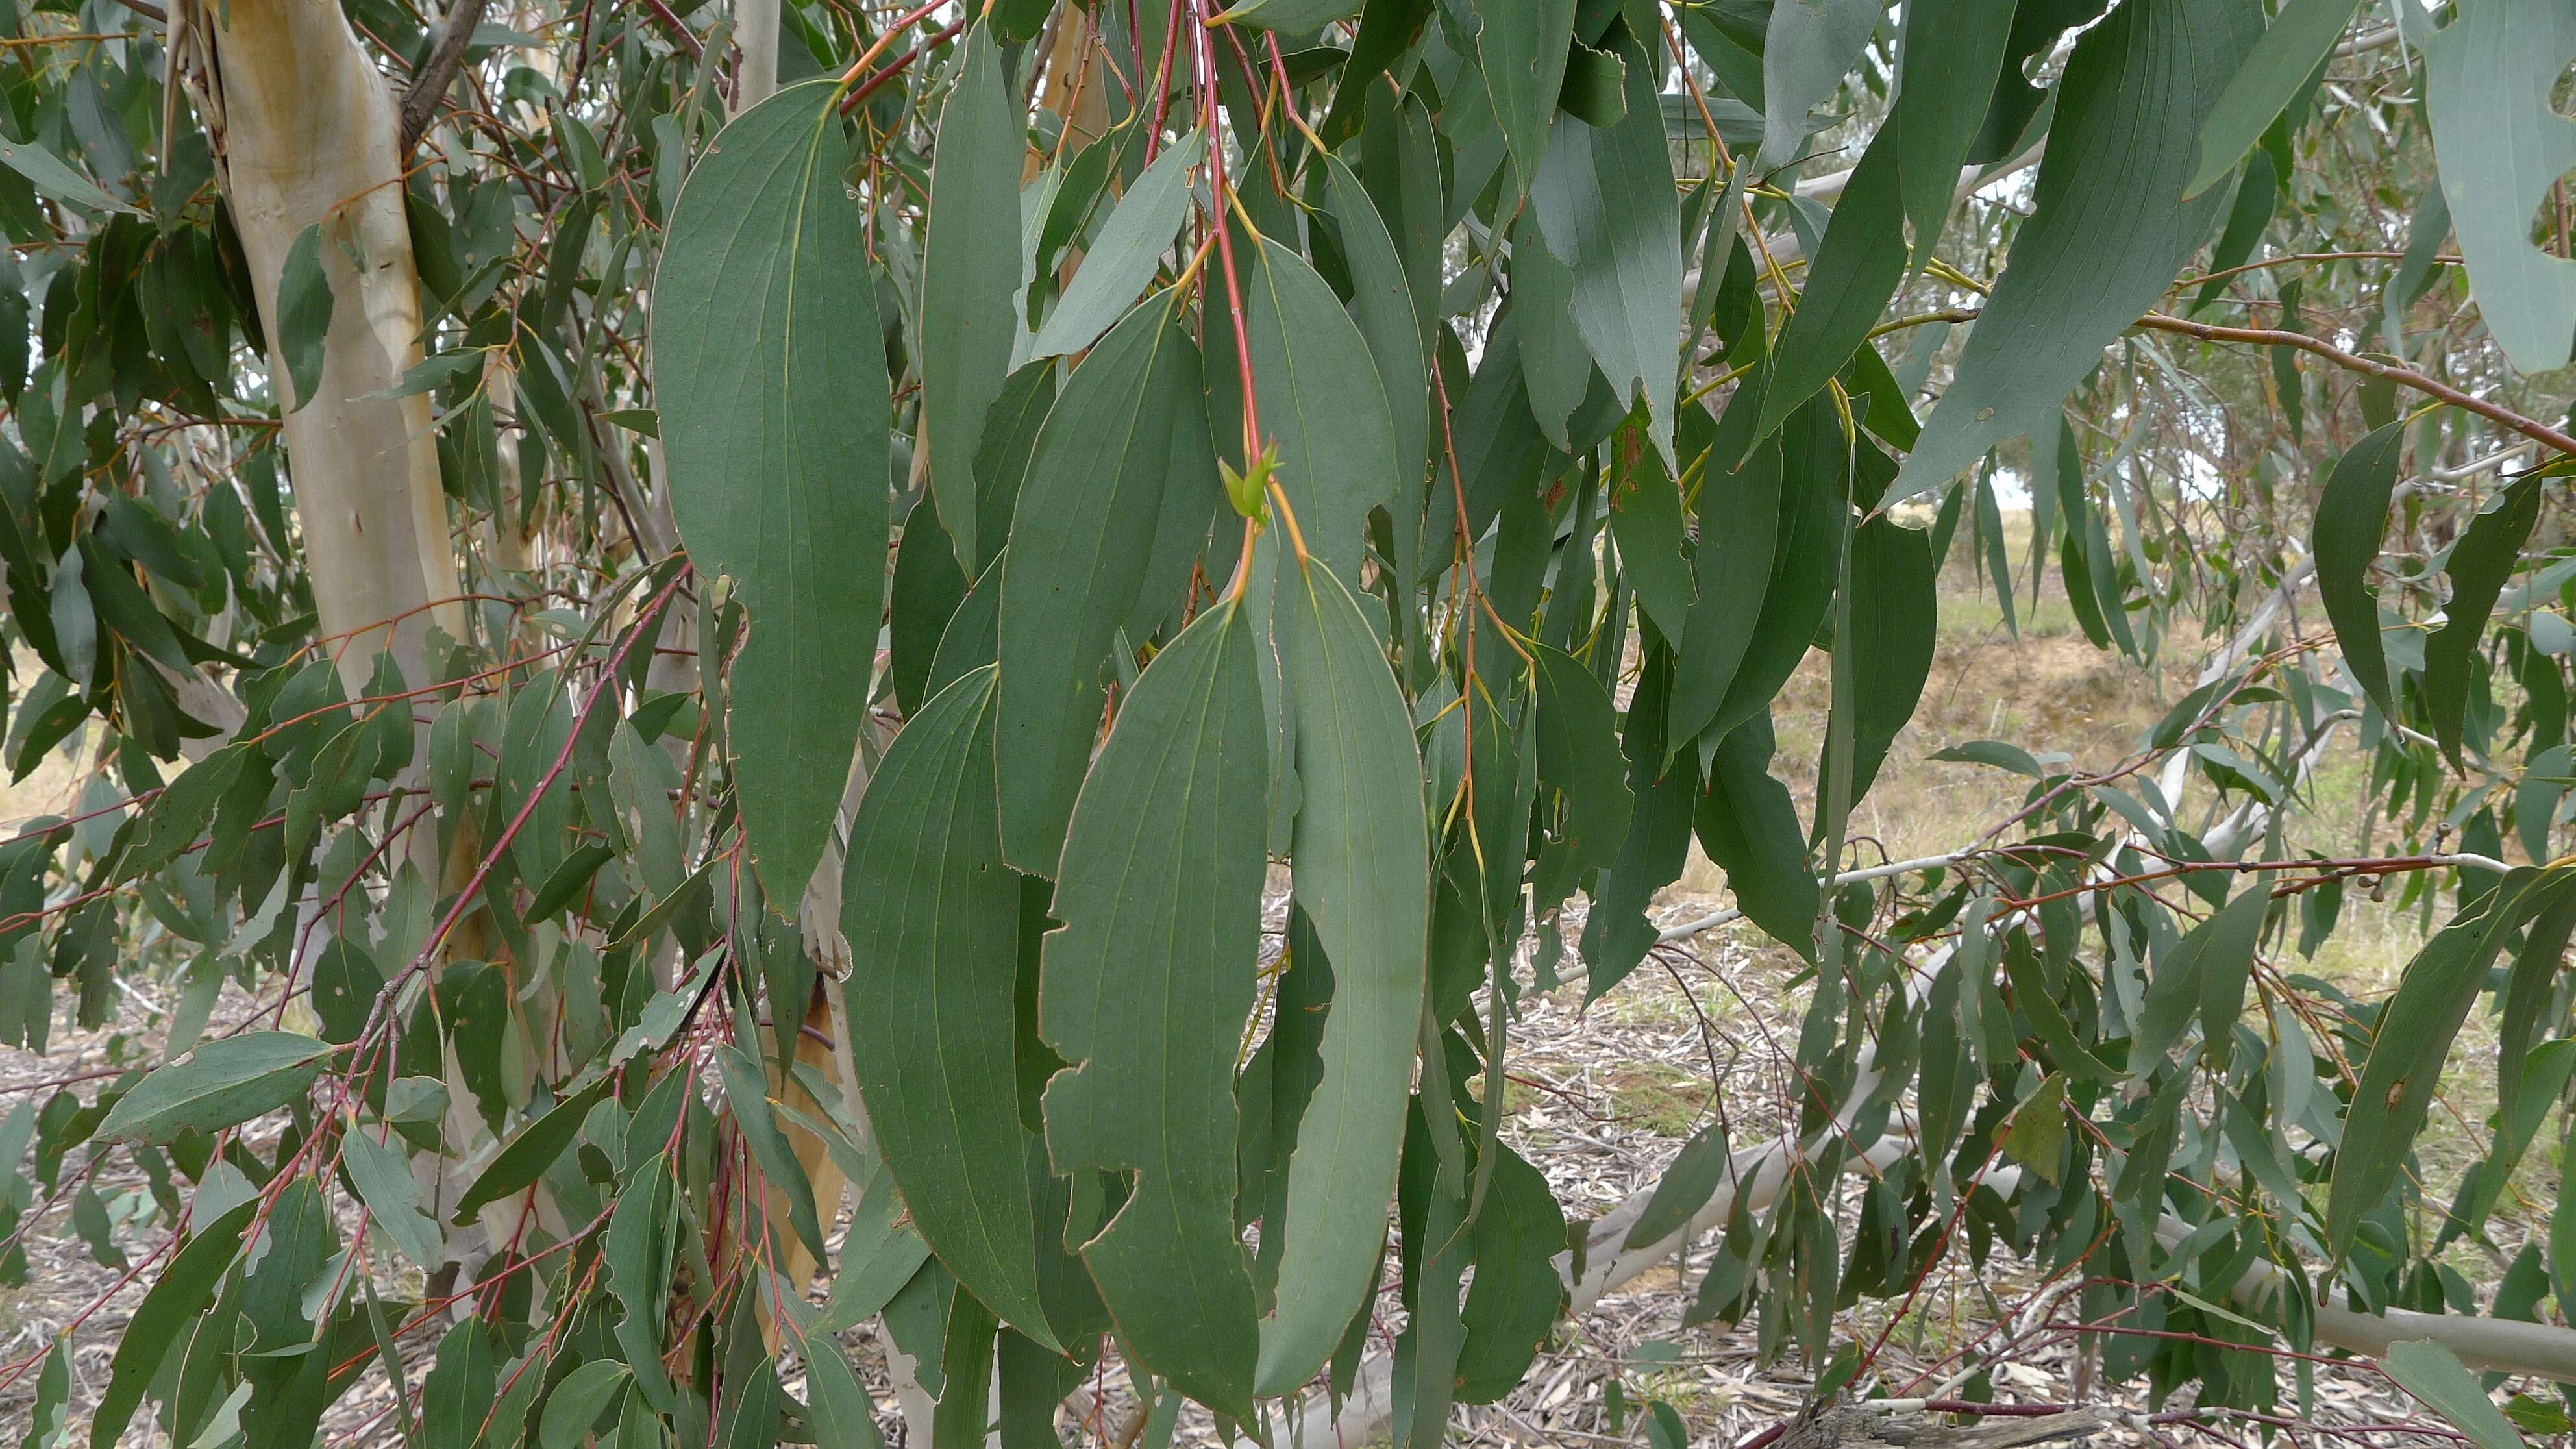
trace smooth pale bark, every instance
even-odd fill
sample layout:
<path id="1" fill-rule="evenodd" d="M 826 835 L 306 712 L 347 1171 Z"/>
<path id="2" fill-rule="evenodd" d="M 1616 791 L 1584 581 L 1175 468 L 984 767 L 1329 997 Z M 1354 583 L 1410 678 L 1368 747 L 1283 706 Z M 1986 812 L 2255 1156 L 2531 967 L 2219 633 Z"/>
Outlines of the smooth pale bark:
<path id="1" fill-rule="evenodd" d="M 460 632 L 457 580 L 427 396 L 382 397 L 421 356 L 419 284 L 405 215 L 395 98 L 336 6 L 327 0 L 227 0 L 190 7 L 209 57 L 205 107 L 272 354 L 274 386 L 290 404 L 283 436 L 322 632 L 339 637 L 342 676 L 353 694 L 362 691 L 378 651 L 390 646 L 409 681 L 424 682 L 422 643 L 432 623 Z M 274 350 L 279 286 L 288 250 L 305 227 L 323 226 L 321 254 L 335 300 L 321 374 L 311 399 L 297 399 Z"/>

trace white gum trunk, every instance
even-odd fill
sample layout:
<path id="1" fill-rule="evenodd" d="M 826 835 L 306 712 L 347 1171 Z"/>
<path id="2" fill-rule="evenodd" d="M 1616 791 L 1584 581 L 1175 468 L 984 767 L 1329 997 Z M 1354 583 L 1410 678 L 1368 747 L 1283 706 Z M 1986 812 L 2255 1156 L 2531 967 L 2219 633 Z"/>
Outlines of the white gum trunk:
<path id="1" fill-rule="evenodd" d="M 396 98 L 330 0 L 226 0 L 190 8 L 209 57 L 206 98 L 228 196 L 272 350 L 271 376 L 289 405 L 283 434 L 322 632 L 335 635 L 343 678 L 354 692 L 365 684 L 377 652 L 390 646 L 410 683 L 423 683 L 422 642 L 433 621 L 459 633 L 461 611 L 428 397 L 382 398 L 422 354 L 419 284 L 405 216 Z M 275 350 L 278 295 L 287 252 L 305 228 L 318 224 L 334 308 L 314 397 L 297 400 Z"/>

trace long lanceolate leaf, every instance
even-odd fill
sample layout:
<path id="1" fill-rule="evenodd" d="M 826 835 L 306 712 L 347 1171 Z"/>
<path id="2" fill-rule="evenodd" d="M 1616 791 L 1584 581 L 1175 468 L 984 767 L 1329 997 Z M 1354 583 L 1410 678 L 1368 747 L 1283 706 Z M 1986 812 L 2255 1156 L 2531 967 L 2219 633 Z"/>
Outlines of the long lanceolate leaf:
<path id="1" fill-rule="evenodd" d="M 2200 122 L 2260 17 L 2250 0 L 2129 0 L 2082 36 L 2069 60 L 2030 219 L 2022 228 L 1948 389 L 1890 491 L 1891 501 L 1938 488 L 1998 443 L 2034 428 L 2098 361 L 2101 349 L 2150 306 L 2217 221 L 2226 198 L 2209 192 L 2187 205 L 2179 199 L 2200 155 Z"/>
<path id="2" fill-rule="evenodd" d="M 1253 1289 L 1236 1236 L 1235 1052 L 1254 994 L 1266 830 L 1267 748 L 1251 618 L 1231 599 L 1198 618 L 1142 675 L 1085 785 L 1073 817 L 1052 912 L 1066 924 L 1046 942 L 1039 1029 L 1071 1066 L 1048 1084 L 1044 1107 L 1049 1146 L 1059 1174 L 1095 1167 L 1134 1175 L 1128 1201 L 1081 1252 L 1121 1333 L 1155 1371 L 1197 1399 L 1241 1419 L 1249 1414 L 1258 1337 Z"/>
<path id="3" fill-rule="evenodd" d="M 2311 545 L 2321 598 L 2351 677 L 2388 718 L 2398 718 L 2381 638 L 2378 601 L 2368 582 L 2368 571 L 2380 553 L 2403 442 L 2404 425 L 2392 422 L 2370 433 L 2341 457 L 2328 477 L 2316 509 Z"/>
<path id="4" fill-rule="evenodd" d="M 2339 1257 L 2348 1248 L 2363 1215 L 2374 1209 L 2396 1184 L 2433 1099 L 2441 1068 L 2476 998 L 2487 985 L 2490 966 L 2510 936 L 2576 887 L 2576 868 L 2557 866 L 2512 871 L 2478 909 L 2446 926 L 2410 961 L 2397 992 L 2381 1009 L 2366 1066 L 2346 1117 L 2329 1190 L 2326 1219 L 2330 1249 Z"/>
<path id="5" fill-rule="evenodd" d="M 979 539 L 974 463 L 989 409 L 1004 385 L 1018 328 L 1011 300 L 1021 274 L 1019 182 L 1025 125 L 1006 77 L 994 28 L 985 23 L 968 37 L 956 86 L 942 109 L 933 163 L 923 261 L 922 329 L 939 344 L 924 350 L 921 364 L 931 495 L 960 558 L 972 564 L 990 554 Z"/>
<path id="6" fill-rule="evenodd" d="M 1100 669 L 1116 632 L 1137 605 L 1173 468 L 1173 436 L 1186 408 L 1196 407 L 1200 375 L 1196 350 L 1179 328 L 1176 290 L 1149 297 L 1116 326 L 1074 373 L 1043 427 L 1018 504 L 1000 581 L 998 720 L 1003 843 L 1007 860 L 1027 874 L 1052 875 L 1099 724 L 1104 698 Z"/>
<path id="7" fill-rule="evenodd" d="M 846 996 L 859 1086 L 889 1167 L 922 1236 L 969 1291 L 1031 1339 L 1055 1345 L 1038 1298 L 1035 1234 L 1019 1116 L 1013 1004 L 1017 970 L 1020 884 L 1002 860 L 993 767 L 996 720 L 993 671 L 988 666 L 966 675 L 934 698 L 897 738 L 871 782 L 852 830 L 845 875 L 842 927 L 853 954 Z"/>
<path id="8" fill-rule="evenodd" d="M 884 584 L 879 566 L 887 530 L 887 477 L 889 388 L 859 208 L 847 198 L 840 173 L 848 155 L 828 82 L 784 89 L 731 123 L 690 176 L 672 219 L 657 283 L 652 363 L 675 516 L 701 579 L 732 578 L 749 618 L 749 635 L 732 666 L 735 697 L 757 702 L 729 722 L 746 835 L 771 898 L 794 900 L 819 860 L 863 720 Z"/>
<path id="9" fill-rule="evenodd" d="M 1424 987 L 1429 890 L 1428 836 L 1413 728 L 1390 667 L 1349 592 L 1320 563 L 1284 563 L 1277 627 L 1302 794 L 1293 835 L 1295 893 L 1333 972 L 1333 999 L 1322 1038 L 1322 1074 L 1305 1111 L 1289 1170 L 1277 1307 L 1263 1327 L 1256 1391 L 1269 1396 L 1295 1388 L 1321 1368 L 1370 1292 L 1401 1153 L 1406 1102 Z"/>

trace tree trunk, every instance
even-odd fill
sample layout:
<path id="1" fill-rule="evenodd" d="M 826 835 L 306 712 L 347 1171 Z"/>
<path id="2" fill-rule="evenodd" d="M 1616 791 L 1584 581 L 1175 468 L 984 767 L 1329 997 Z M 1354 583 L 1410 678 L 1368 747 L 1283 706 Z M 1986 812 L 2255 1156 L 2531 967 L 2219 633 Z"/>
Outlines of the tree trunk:
<path id="1" fill-rule="evenodd" d="M 458 633 L 461 611 L 428 397 L 382 397 L 422 355 L 419 283 L 406 220 L 394 96 L 336 6 L 325 0 L 182 0 L 188 29 L 202 56 L 199 95 L 271 348 L 272 383 L 288 406 L 283 435 L 322 632 L 335 637 L 343 679 L 354 693 L 365 685 L 377 652 L 390 646 L 409 683 L 426 683 L 422 645 L 432 622 Z M 320 376 L 311 399 L 296 398 L 276 349 L 278 293 L 288 250 L 305 228 L 322 226 L 322 260 L 335 299 Z"/>

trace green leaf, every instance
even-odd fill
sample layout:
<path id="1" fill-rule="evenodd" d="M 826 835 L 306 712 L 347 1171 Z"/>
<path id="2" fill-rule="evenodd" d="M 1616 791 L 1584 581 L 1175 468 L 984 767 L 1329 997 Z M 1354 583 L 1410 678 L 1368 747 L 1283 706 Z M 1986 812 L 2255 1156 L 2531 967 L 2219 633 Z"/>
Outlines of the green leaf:
<path id="1" fill-rule="evenodd" d="M 119 866 L 120 875 L 129 878 L 155 873 L 168 866 L 208 828 L 216 806 L 239 773 L 246 755 L 259 747 L 246 743 L 227 746 L 186 769 L 168 784 L 145 811 L 143 833 Z"/>
<path id="2" fill-rule="evenodd" d="M 1039 437 L 1000 569 L 997 704 L 1002 843 L 1009 864 L 1031 875 L 1054 875 L 1066 827 L 1095 739 L 1105 698 L 1100 668 L 1119 628 L 1136 609 L 1173 471 L 1175 433 L 1184 409 L 1197 410 L 1201 374 L 1196 349 L 1180 328 L 1177 291 L 1165 289 L 1129 312 L 1073 373 Z"/>
<path id="3" fill-rule="evenodd" d="M 916 508 L 905 524 L 896 552 L 890 605 L 889 674 L 897 705 L 907 717 L 917 712 L 932 691 L 927 688 L 941 636 L 968 592 L 969 581 L 959 567 L 949 539 L 931 514 Z"/>
<path id="4" fill-rule="evenodd" d="M 919 365 L 932 499 L 961 560 L 982 560 L 974 466 L 989 409 L 1002 390 L 1021 325 L 1012 303 L 1022 278 L 1023 242 L 1019 186 L 1028 145 L 1022 108 L 1004 73 L 998 39 L 988 23 L 968 33 L 955 84 L 939 115 L 921 265 Z M 864 336 L 877 337 L 873 291 L 857 290 L 868 306 Z"/>
<path id="5" fill-rule="evenodd" d="M 1326 197 L 1353 280 L 1352 311 L 1389 405 L 1398 490 L 1388 507 L 1396 579 L 1419 578 L 1425 466 L 1431 456 L 1428 366 L 1422 344 L 1423 330 L 1393 237 L 1361 184 L 1339 157 L 1324 155 L 1327 180 Z M 1399 628 L 1406 632 L 1408 657 L 1414 652 L 1411 640 L 1420 628 L 1416 609 L 1400 608 Z"/>
<path id="6" fill-rule="evenodd" d="M 2228 174 L 2330 54 L 2358 7 L 2358 0 L 2289 0 L 2250 49 L 2209 111 L 2202 127 L 2200 165 L 2182 192 L 2186 199 L 2198 196 Z"/>
<path id="7" fill-rule="evenodd" d="M 1725 872 L 1727 884 L 1747 918 L 1807 960 L 1813 961 L 1821 892 L 1807 862 L 1806 839 L 1787 788 L 1767 771 L 1775 749 L 1773 728 L 1767 711 L 1727 731 L 1710 761 L 1708 787 L 1697 803 L 1694 825 L 1704 851 Z"/>
<path id="8" fill-rule="evenodd" d="M 1308 546 L 1350 588 L 1358 589 L 1367 513 L 1374 507 L 1392 506 L 1402 493 L 1389 395 L 1362 335 L 1331 289 L 1306 261 L 1274 240 L 1263 238 L 1256 263 L 1241 280 L 1260 427 L 1279 455 L 1278 478 Z"/>
<path id="9" fill-rule="evenodd" d="M 2481 318 L 2515 368 L 2529 374 L 2565 365 L 2576 342 L 2576 263 L 2533 244 L 2532 215 L 2564 173 L 2576 165 L 2576 124 L 2552 108 L 2553 89 L 2576 54 L 2576 11 L 2557 5 L 2490 3 L 2460 6 L 2453 21 L 2425 39 L 2427 113 L 2432 129 L 2440 183 Z"/>
<path id="10" fill-rule="evenodd" d="M 826 1337 L 806 1351 L 808 1415 L 818 1449 L 883 1449 L 883 1441 L 875 1422 L 873 1403 L 836 1342 Z"/>
<path id="11" fill-rule="evenodd" d="M 303 407 L 318 386 L 324 363 L 325 340 L 334 314 L 334 297 L 321 257 L 322 232 L 319 224 L 305 226 L 289 247 L 278 286 L 276 336 L 277 347 L 292 386 L 291 409 Z"/>
<path id="12" fill-rule="evenodd" d="M 2450 551 L 2446 573 L 2452 585 L 2444 626 L 2424 641 L 2423 693 L 2436 737 L 2455 766 L 2460 765 L 2474 661 L 2496 600 L 2520 565 L 2520 552 L 2538 520 L 2542 498 L 2540 477 L 2529 476 L 2506 487 L 2475 516 Z"/>
<path id="13" fill-rule="evenodd" d="M 671 1165 L 666 1153 L 658 1152 L 634 1171 L 612 1210 L 604 1251 L 609 1290 L 624 1310 L 615 1328 L 615 1338 L 634 1374 L 643 1403 L 665 1409 L 675 1402 L 675 1390 L 662 1365 L 662 1329 L 667 1315 L 671 1252 L 668 1221 L 672 1200 Z"/>
<path id="14" fill-rule="evenodd" d="M 2185 935 L 2163 958 L 2145 992 L 2143 1014 L 2129 1059 L 2132 1074 L 2142 1077 L 2158 1064 L 2196 1013 L 2203 1017 L 2204 1040 L 2223 1062 L 2228 1035 L 2241 1009 L 2243 984 L 2248 978 L 2269 903 L 2269 887 L 2258 877 L 2220 909 Z M 2209 1009 L 2233 984 L 2236 1009 L 2222 1014 Z"/>
<path id="15" fill-rule="evenodd" d="M 1477 64 L 1495 118 L 1517 176 L 1516 191 L 1525 194 L 1541 169 L 1574 35 L 1578 0 L 1540 0 L 1531 6 L 1502 8 L 1486 18 L 1475 38 Z"/>
<path id="16" fill-rule="evenodd" d="M 2212 193 L 2182 204 L 2180 191 L 2199 161 L 2199 124 L 2245 41 L 2254 10 L 2233 0 L 2131 0 L 2082 35 L 2068 61 L 2029 220 L 2018 231 L 2006 266 L 1960 358 L 1954 382 L 1938 403 L 1888 495 L 1891 503 L 1940 487 L 2001 441 L 2033 430 L 2100 359 L 2101 349 L 2148 309 L 2216 223 L 2226 198 Z"/>
<path id="17" fill-rule="evenodd" d="M 2368 571 L 2380 555 L 2403 442 L 2403 423 L 2392 422 L 2370 433 L 2337 460 L 2316 505 L 2311 541 L 2320 595 L 2347 668 L 2385 718 L 2398 719 L 2384 654 L 2377 597 L 2368 582 Z"/>
<path id="18" fill-rule="evenodd" d="M 941 691 L 898 735 L 869 785 L 852 828 L 843 887 L 842 929 L 853 951 L 845 1005 L 853 1022 L 912 1023 L 912 1029 L 854 1032 L 852 1046 L 859 1087 L 888 1166 L 922 1237 L 970 1291 L 1031 1337 L 1054 1345 L 1038 1297 L 1034 1219 L 1023 1156 L 1014 1024 L 1020 888 L 1002 860 L 993 771 L 997 712 L 993 670 L 987 666 Z"/>
<path id="19" fill-rule="evenodd" d="M 880 616 L 887 505 L 889 389 L 860 206 L 846 198 L 840 174 L 847 154 L 829 80 L 790 86 L 733 120 L 688 177 L 672 218 L 654 291 L 653 372 L 675 516 L 701 581 L 731 576 L 750 619 L 749 638 L 731 664 L 731 698 L 741 706 L 728 725 L 744 827 L 770 898 L 792 900 L 803 890 L 829 833 L 863 722 Z"/>
<path id="20" fill-rule="evenodd" d="M 2363 1215 L 2376 1208 L 2396 1183 L 2434 1096 L 2441 1068 L 2472 1006 L 2487 984 L 2490 965 L 2510 935 L 2566 895 L 2576 868 L 2515 869 L 2473 910 L 2439 931 L 2409 963 L 2396 992 L 2383 1004 L 2362 1076 L 2348 1109 L 2330 1183 L 2326 1218 L 2328 1247 L 2338 1259 L 2346 1252 Z"/>
<path id="21" fill-rule="evenodd" d="M 548 1395 L 539 1426 L 538 1443 L 541 1449 L 578 1449 L 601 1416 L 633 1379 L 632 1371 L 624 1364 L 613 1360 L 592 1360 L 570 1370 Z"/>
<path id="22" fill-rule="evenodd" d="M 1240 24 L 1264 29 L 1294 37 L 1309 36 L 1326 25 L 1359 14 L 1357 0 L 1244 0 L 1210 19 L 1210 24 Z"/>
<path id="23" fill-rule="evenodd" d="M 817 1261 L 828 1261 L 828 1248 L 819 1218 L 812 1183 L 780 1128 L 766 1092 L 766 1080 L 761 1064 L 735 1047 L 716 1053 L 733 1119 L 761 1170 L 766 1185 L 780 1193 L 791 1226 Z"/>
<path id="24" fill-rule="evenodd" d="M 1268 1397 L 1304 1383 L 1325 1363 L 1370 1292 L 1395 1185 L 1425 979 L 1429 897 L 1428 830 L 1412 723 L 1392 672 L 1350 594 L 1328 570 L 1284 565 L 1278 621 L 1282 666 L 1295 723 L 1295 765 L 1301 791 L 1292 844 L 1295 894 L 1333 971 L 1334 991 L 1321 1045 L 1322 1072 L 1308 1105 L 1289 1166 L 1286 1235 L 1276 1312 L 1264 1323 L 1256 1392 Z"/>
<path id="25" fill-rule="evenodd" d="M 1577 327 L 1623 409 L 1636 400 L 1646 404 L 1656 447 L 1668 466 L 1679 468 L 1674 456 L 1675 388 L 1680 366 L 1682 261 L 1678 206 L 1669 149 L 1654 88 L 1656 72 L 1631 40 L 1621 42 L 1627 60 L 1629 112 L 1617 126 L 1603 130 L 1571 116 L 1559 117 L 1529 196 L 1550 251 L 1565 263 L 1572 276 L 1572 306 Z"/>
<path id="26" fill-rule="evenodd" d="M 1909 251 L 1902 226 L 1905 129 L 1901 118 L 1891 117 L 1854 171 L 1819 244 L 1795 310 L 1782 327 L 1768 367 L 1758 374 L 1764 388 L 1756 433 L 1766 436 L 1794 409 L 1822 389 L 1862 345 L 1904 277 Z"/>
<path id="27" fill-rule="evenodd" d="M 2430 1340 L 2393 1343 L 2381 1360 L 2381 1366 L 2399 1385 L 2483 1449 L 2522 1449 L 2526 1441 L 2489 1397 L 2486 1388 L 2449 1348 Z"/>
<path id="28" fill-rule="evenodd" d="M 1203 134 L 1195 132 L 1163 150 L 1127 191 L 1084 254 L 1082 266 L 1036 336 L 1028 357 L 1038 359 L 1079 352 L 1090 346 L 1122 316 L 1153 276 L 1191 204 L 1187 170 L 1196 164 L 1204 142 Z M 939 459 L 934 431 L 934 468 Z M 944 342 L 932 355 L 948 350 Z"/>
<path id="29" fill-rule="evenodd" d="M 1476 1273 L 1459 1314 L 1466 1332 L 1455 1362 L 1455 1402 L 1472 1404 L 1497 1402 L 1520 1384 L 1566 1302 L 1566 1287 L 1552 1260 L 1566 1249 L 1567 1223 L 1542 1172 L 1507 1146 L 1497 1141 L 1492 1176 L 1473 1225 L 1471 1243 Z"/>
<path id="30" fill-rule="evenodd" d="M 1997 1144 L 2006 1155 L 2055 1185 L 2062 1185 L 2065 1152 L 2070 1133 L 2067 1121 L 2068 1104 L 2065 1075 L 2052 1072 L 2029 1098 L 2023 1101 L 1997 1131 Z"/>
<path id="31" fill-rule="evenodd" d="M 1930 257 L 1952 205 L 1959 172 L 1977 136 L 2007 53 L 2012 25 L 2020 8 L 1976 0 L 1916 0 L 1906 7 L 1901 53 L 1899 103 L 1900 185 L 1905 216 L 1913 231 L 1913 256 L 1917 266 Z"/>
<path id="32" fill-rule="evenodd" d="M 1683 519 L 1679 489 L 1656 457 L 1643 453 L 1610 490 L 1610 529 L 1624 577 L 1634 591 L 1641 611 L 1669 639 L 1684 640 L 1697 606 L 1697 593 L 1691 561 L 1682 555 Z M 1731 506 L 1738 486 L 1732 478 L 1713 482 L 1702 492 L 1712 508 Z M 1746 529 L 1759 532 L 1759 515 L 1747 518 Z M 1720 549 L 1734 546 L 1720 539 Z M 1776 468 L 1767 476 L 1777 482 Z"/>
<path id="33" fill-rule="evenodd" d="M 460 1225 L 469 1223 L 482 1206 L 505 1199 L 532 1186 L 573 1141 L 592 1108 L 615 1086 L 616 1077 L 604 1074 L 513 1133 L 458 1201 L 450 1220 Z"/>
<path id="34" fill-rule="evenodd" d="M 1549 849 L 1564 851 L 1568 887 L 1581 874 L 1613 864 L 1627 836 L 1634 806 L 1619 748 L 1616 719 L 1610 696 L 1585 666 L 1551 645 L 1532 644 L 1537 691 L 1537 776 L 1562 794 L 1565 806 Z"/>
<path id="35" fill-rule="evenodd" d="M 135 214 L 135 210 L 101 188 L 89 177 L 39 143 L 0 140 L 0 163 L 21 175 L 41 193 L 56 200 L 93 210 Z"/>
<path id="36" fill-rule="evenodd" d="M 200 1045 L 183 1061 L 157 1067 L 118 1100 L 97 1129 L 99 1141 L 128 1140 L 160 1145 L 191 1129 L 211 1133 L 275 1111 L 301 1096 L 337 1047 L 304 1035 L 279 1031 L 249 1032 Z"/>
<path id="37" fill-rule="evenodd" d="M 1232 598 L 1203 613 L 1140 677 L 1085 784 L 1072 821 L 1052 912 L 1065 923 L 1045 944 L 1040 1026 L 1047 1043 L 1073 1065 L 1050 1081 L 1043 1100 L 1048 1144 L 1058 1174 L 1094 1168 L 1133 1175 L 1128 1199 L 1102 1231 L 1077 1246 L 1121 1332 L 1152 1370 L 1219 1412 L 1248 1418 L 1259 1338 L 1255 1302 L 1235 1226 L 1237 1115 L 1232 1089 L 1237 1043 L 1252 1007 L 1266 854 L 1267 736 L 1250 617 Z"/>
<path id="38" fill-rule="evenodd" d="M 444 1238 L 437 1224 L 420 1210 L 417 1187 L 411 1175 L 408 1158 L 400 1149 L 370 1137 L 365 1130 L 353 1128 L 341 1138 L 341 1161 L 374 1222 L 403 1254 L 426 1271 L 435 1272 L 444 1260 Z"/>
<path id="39" fill-rule="evenodd" d="M 261 1204 L 253 1197 L 237 1203 L 211 1221 L 199 1225 L 152 1282 L 115 1347 L 108 1384 L 91 1418 L 92 1449 L 107 1449 L 117 1443 L 175 1343 L 214 1302 L 218 1288 Z"/>
<path id="40" fill-rule="evenodd" d="M 1623 1252 L 1650 1246 L 1677 1231 L 1711 1199 L 1731 1168 L 1727 1135 L 1722 1124 L 1711 1124 L 1694 1135 L 1665 1169 L 1645 1207 L 1622 1243 Z"/>
<path id="41" fill-rule="evenodd" d="M 1934 658 L 1938 617 L 1936 590 L 1938 568 L 1927 533 L 1904 527 L 1885 515 L 1870 519 L 1854 531 L 1851 570 L 1852 729 L 1854 754 L 1851 769 L 1850 800 L 1859 801 L 1874 780 L 1892 742 L 1913 715 Z"/>
<path id="42" fill-rule="evenodd" d="M 1792 4 L 1771 6 L 1762 48 L 1764 131 L 1755 164 L 1767 172 L 1795 159 L 1810 130 L 1810 113 L 1833 99 L 1863 49 L 1885 8 L 1880 0 L 1793 0 Z"/>

